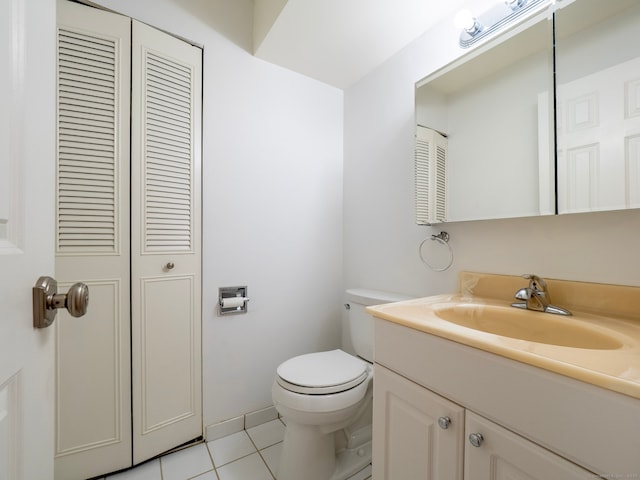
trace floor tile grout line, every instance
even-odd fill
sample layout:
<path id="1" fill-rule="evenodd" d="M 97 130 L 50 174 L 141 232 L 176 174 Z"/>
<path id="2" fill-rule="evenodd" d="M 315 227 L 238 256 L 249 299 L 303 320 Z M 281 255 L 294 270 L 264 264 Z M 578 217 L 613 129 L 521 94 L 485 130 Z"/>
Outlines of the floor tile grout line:
<path id="1" fill-rule="evenodd" d="M 266 461 L 261 452 L 261 450 L 258 450 L 258 453 L 262 461 L 271 475 L 274 480 L 276 480 L 276 476 L 275 472 L 273 472 Z"/>
<path id="2" fill-rule="evenodd" d="M 279 440 L 274 443 L 265 446 L 261 448 L 258 448 L 256 444 L 253 440 L 247 429 L 244 430 L 256 449 L 256 451 L 260 451 L 265 449 L 282 442 L 284 440 Z M 282 425 L 286 428 L 286 424 L 278 417 L 279 418 L 274 420 L 279 420 Z M 268 423 L 270 422 L 265 422 Z M 251 427 L 254 428 L 256 427 Z"/>
<path id="3" fill-rule="evenodd" d="M 207 443 L 207 448 L 209 451 L 214 467 L 215 470 L 216 468 L 216 475 L 217 473 L 217 469 L 221 468 L 234 462 L 245 458 L 258 452 L 258 450 L 255 446 L 255 444 L 251 441 L 251 442 L 254 448 L 254 451 L 236 458 L 221 465 L 217 466 L 213 460 L 211 452 Z"/>
<path id="4" fill-rule="evenodd" d="M 203 441 L 190 446 L 178 451 L 186 450 L 194 447 L 198 445 L 204 445 L 206 449 L 212 468 L 199 473 L 193 476 L 187 478 L 186 480 L 193 480 L 199 476 L 213 471 L 217 478 L 219 478 L 216 469 L 211 453 L 209 449 L 206 441 Z M 160 470 L 160 480 L 164 480 L 163 459 L 172 453 L 177 453 L 172 451 L 171 453 L 159 456 L 158 458 Z"/>
<path id="5" fill-rule="evenodd" d="M 249 431 L 245 430 L 246 433 L 254 447 L 264 465 L 267 469 L 267 470 L 273 478 L 275 480 L 275 475 L 271 470 L 268 464 L 264 458 L 262 454 L 260 449 L 259 449 L 251 436 L 248 432 Z M 268 446 L 272 446 L 280 442 L 276 442 L 275 444 Z"/>
<path id="6" fill-rule="evenodd" d="M 209 471 L 213 471 L 216 478 L 219 479 L 219 475 L 218 475 L 216 466 L 210 449 L 209 448 L 208 444 L 205 440 L 204 443 L 206 449 L 213 469 L 202 473 L 208 473 Z"/>
<path id="7" fill-rule="evenodd" d="M 283 442 L 283 440 L 280 441 L 273 444 L 263 448 L 262 450 L 258 449 L 258 453 L 260 456 L 267 469 L 273 478 L 274 480 L 278 480 L 276 478 L 276 472 L 273 472 L 270 467 L 268 463 L 265 459 L 262 453 L 262 451 L 273 446 Z M 278 416 L 277 420 L 279 420 L 282 425 L 286 428 L 286 425 L 282 420 L 280 416 Z M 250 439 L 252 440 L 250 435 L 249 434 Z"/>
<path id="8" fill-rule="evenodd" d="M 264 465 L 267 469 L 271 476 L 275 479 L 275 476 L 271 470 L 268 465 L 257 446 L 250 434 L 249 434 L 247 430 L 247 435 L 249 438 Z"/>
<path id="9" fill-rule="evenodd" d="M 196 478 L 205 474 L 213 471 L 218 478 L 219 478 L 215 469 L 215 467 L 211 469 L 204 472 L 199 473 L 194 476 L 190 477 L 187 479 L 185 480 L 191 480 L 196 479 Z"/>

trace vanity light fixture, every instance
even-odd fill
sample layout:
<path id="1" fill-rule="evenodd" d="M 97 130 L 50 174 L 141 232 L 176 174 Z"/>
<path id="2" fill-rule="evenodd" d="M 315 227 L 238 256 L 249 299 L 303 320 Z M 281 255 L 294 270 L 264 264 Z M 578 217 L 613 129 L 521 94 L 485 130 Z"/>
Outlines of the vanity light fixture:
<path id="1" fill-rule="evenodd" d="M 505 0 L 505 4 L 513 11 L 515 11 L 519 9 L 524 6 L 527 2 L 527 0 Z"/>
<path id="2" fill-rule="evenodd" d="M 467 9 L 459 11 L 454 20 L 456 27 L 462 30 L 460 36 L 459 43 L 461 48 L 468 48 L 514 21 L 541 8 L 553 0 L 501 0 L 493 7 L 478 17 L 476 17 Z"/>

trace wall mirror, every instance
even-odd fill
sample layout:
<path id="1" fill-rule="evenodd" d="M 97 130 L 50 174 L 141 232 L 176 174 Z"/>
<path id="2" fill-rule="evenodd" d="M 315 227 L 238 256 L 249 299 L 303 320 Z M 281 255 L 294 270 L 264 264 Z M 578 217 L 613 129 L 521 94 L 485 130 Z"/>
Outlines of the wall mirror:
<path id="1" fill-rule="evenodd" d="M 424 224 L 472 220 L 533 216 L 555 214 L 555 198 L 553 78 L 553 23 L 548 12 L 543 11 L 467 54 L 416 84 L 416 104 L 417 144 L 425 137 L 424 149 L 438 144 L 440 162 L 435 171 L 425 174 L 431 182 L 436 175 L 445 175 L 446 179 L 439 178 L 439 201 L 424 199 L 431 209 L 432 204 L 438 203 L 436 211 L 422 216 L 418 207 L 417 222 Z M 435 157 L 427 151 L 425 155 Z"/>
<path id="2" fill-rule="evenodd" d="M 556 12 L 557 175 L 558 179 L 558 213 L 612 210 L 640 207 L 640 43 L 637 36 L 640 31 L 640 0 L 579 0 Z"/>

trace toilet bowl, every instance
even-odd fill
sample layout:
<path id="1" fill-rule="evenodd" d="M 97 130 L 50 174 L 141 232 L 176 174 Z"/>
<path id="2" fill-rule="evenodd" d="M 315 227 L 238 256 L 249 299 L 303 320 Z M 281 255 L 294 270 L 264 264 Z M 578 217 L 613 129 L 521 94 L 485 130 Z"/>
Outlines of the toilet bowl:
<path id="1" fill-rule="evenodd" d="M 357 357 L 339 349 L 301 355 L 285 361 L 278 368 L 272 388 L 272 399 L 276 408 L 286 423 L 284 440 L 276 478 L 280 480 L 345 480 L 367 466 L 371 461 L 371 434 L 373 378 L 373 318 L 364 312 L 364 306 L 403 300 L 410 298 L 403 295 L 367 290 L 347 290 L 349 328 Z"/>
<path id="2" fill-rule="evenodd" d="M 293 358 L 280 365 L 272 389 L 272 396 L 275 407 L 285 420 L 286 426 L 282 453 L 278 469 L 278 480 L 304 479 L 309 480 L 339 480 L 334 474 L 337 460 L 335 434 L 339 432 L 344 435 L 343 430 L 357 419 L 371 402 L 373 369 L 370 364 L 341 350 L 307 354 Z M 364 445 L 353 445 L 350 450 L 356 449 L 352 464 L 344 473 L 344 479 L 365 467 L 370 461 L 370 447 L 368 456 L 363 449 L 358 457 L 357 450 Z M 351 453 L 344 449 L 340 454 Z"/>

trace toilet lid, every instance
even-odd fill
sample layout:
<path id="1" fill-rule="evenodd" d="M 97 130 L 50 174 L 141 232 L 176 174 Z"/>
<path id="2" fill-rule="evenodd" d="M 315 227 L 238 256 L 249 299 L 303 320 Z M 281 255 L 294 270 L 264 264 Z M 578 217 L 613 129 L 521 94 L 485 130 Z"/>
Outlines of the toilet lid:
<path id="1" fill-rule="evenodd" d="M 292 358 L 282 363 L 277 369 L 278 381 L 284 388 L 301 393 L 322 394 L 333 393 L 346 390 L 359 384 L 367 378 L 368 372 L 368 363 L 341 350 L 336 350 L 306 354 Z"/>

